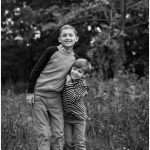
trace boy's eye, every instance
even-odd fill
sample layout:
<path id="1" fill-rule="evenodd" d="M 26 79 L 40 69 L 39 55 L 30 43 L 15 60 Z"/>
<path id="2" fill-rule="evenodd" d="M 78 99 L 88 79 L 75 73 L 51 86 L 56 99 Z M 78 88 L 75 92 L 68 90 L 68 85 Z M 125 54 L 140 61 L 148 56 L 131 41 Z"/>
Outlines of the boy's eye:
<path id="1" fill-rule="evenodd" d="M 83 72 L 83 70 L 78 70 L 78 72 L 82 74 Z"/>
<path id="2" fill-rule="evenodd" d="M 66 37 L 67 35 L 66 34 L 62 34 L 62 37 Z"/>
<path id="3" fill-rule="evenodd" d="M 73 34 L 69 34 L 69 36 L 73 37 L 74 35 Z"/>
<path id="4" fill-rule="evenodd" d="M 69 35 L 71 37 L 75 36 L 71 33 L 70 34 L 62 34 L 62 37 L 67 37 L 67 35 Z"/>

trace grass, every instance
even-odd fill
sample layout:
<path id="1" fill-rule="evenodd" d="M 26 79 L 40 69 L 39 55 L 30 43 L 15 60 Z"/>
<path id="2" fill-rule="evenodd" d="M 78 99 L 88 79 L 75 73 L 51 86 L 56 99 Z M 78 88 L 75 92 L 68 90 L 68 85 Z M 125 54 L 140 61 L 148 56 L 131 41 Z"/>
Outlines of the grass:
<path id="1" fill-rule="evenodd" d="M 87 121 L 87 150 L 148 150 L 149 146 L 148 147 L 149 136 L 148 132 L 149 128 L 149 107 L 148 78 L 142 78 L 138 81 L 135 75 L 121 75 L 107 81 L 103 81 L 96 79 L 91 79 L 89 83 L 90 87 L 90 91 L 88 95 L 85 100 L 89 117 Z M 1 129 L 1 139 L 2 150 L 36 150 L 37 146 L 33 129 L 32 124 L 31 112 L 31 108 L 25 103 L 25 93 L 17 94 L 12 90 L 8 90 L 2 93 L 1 100 L 2 105 L 1 109 L 2 114 Z"/>
<path id="2" fill-rule="evenodd" d="M 5 95 L 2 95 L 1 100 L 2 98 L 2 112 L 1 135 L 2 140 L 1 144 L 2 146 L 2 150 L 34 150 L 36 147 L 36 142 L 34 138 L 35 137 L 34 134 L 32 124 L 32 120 L 30 116 L 30 114 L 31 110 L 30 110 L 29 106 L 26 105 L 25 100 L 25 94 L 22 94 L 16 95 L 12 92 L 8 91 L 9 92 Z"/>

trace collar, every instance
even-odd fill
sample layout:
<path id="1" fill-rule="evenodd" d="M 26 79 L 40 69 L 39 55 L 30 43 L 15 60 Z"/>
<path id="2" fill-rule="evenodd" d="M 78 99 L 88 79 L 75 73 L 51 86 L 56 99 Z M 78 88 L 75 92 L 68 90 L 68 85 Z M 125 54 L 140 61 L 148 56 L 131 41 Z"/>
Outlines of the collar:
<path id="1" fill-rule="evenodd" d="M 73 80 L 74 83 L 79 83 L 84 82 L 84 79 L 83 78 L 79 79 Z"/>
<path id="2" fill-rule="evenodd" d="M 73 53 L 73 50 L 69 51 L 65 49 L 62 45 L 59 45 L 58 48 L 59 50 L 67 54 Z"/>

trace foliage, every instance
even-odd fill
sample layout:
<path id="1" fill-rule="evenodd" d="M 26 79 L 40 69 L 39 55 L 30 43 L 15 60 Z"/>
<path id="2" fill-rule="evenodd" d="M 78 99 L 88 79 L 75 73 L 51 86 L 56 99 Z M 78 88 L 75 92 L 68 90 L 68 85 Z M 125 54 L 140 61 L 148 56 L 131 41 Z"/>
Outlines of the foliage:
<path id="1" fill-rule="evenodd" d="M 102 77 L 107 78 L 114 77 L 117 71 L 124 68 L 125 69 L 143 76 L 148 73 L 148 26 L 148 0 L 117 1 L 119 0 L 112 1 L 108 0 L 93 0 L 95 1 L 87 0 L 81 0 L 77 2 L 73 0 L 45 1 L 44 2 L 40 0 L 36 1 L 32 0 L 33 1 L 24 0 L 20 1 L 16 0 L 10 1 L 11 0 L 6 1 L 2 0 L 2 34 L 1 38 L 2 42 L 2 59 L 2 67 L 4 71 L 2 73 L 2 83 L 11 80 L 17 82 L 14 78 L 17 73 L 15 70 L 11 72 L 7 71 L 13 64 L 17 70 L 20 70 L 20 74 L 18 80 L 27 80 L 32 68 L 39 57 L 48 46 L 58 44 L 57 39 L 59 27 L 67 23 L 75 26 L 78 31 L 80 39 L 75 48 L 79 56 L 84 57 L 89 57 L 92 61 L 95 71 L 99 70 Z M 15 65 L 17 64 L 27 64 L 24 71 L 22 65 Z M 101 59 L 103 55 L 105 57 L 102 59 Z M 106 64 L 105 67 L 101 65 Z M 106 46 L 108 50 L 106 51 Z M 22 79 L 20 78 L 22 74 Z"/>
<path id="2" fill-rule="evenodd" d="M 149 136 L 148 133 L 149 125 L 148 121 L 149 117 L 148 106 L 149 101 L 148 96 L 148 78 L 144 77 L 138 80 L 136 74 L 125 74 L 122 72 L 118 72 L 117 76 L 113 79 L 105 81 L 97 78 L 93 78 L 89 79 L 89 88 L 90 86 L 89 95 L 86 97 L 85 102 L 87 109 L 88 115 L 89 117 L 87 121 L 87 150 L 127 150 L 137 150 L 141 149 L 144 150 L 148 150 L 148 140 Z M 31 109 L 25 104 L 25 95 L 21 94 L 17 95 L 10 89 L 6 93 L 2 93 L 2 119 L 1 123 L 2 127 L 2 150 L 13 150 L 11 149 L 25 150 L 36 149 L 35 134 L 32 127 L 32 122 L 30 116 Z"/>
<path id="3" fill-rule="evenodd" d="M 102 78 L 113 78 L 118 70 L 124 70 L 124 69 L 137 74 L 141 77 L 148 73 L 148 67 L 147 69 L 148 63 L 148 36 L 148 12 L 147 14 L 148 9 L 144 6 L 147 4 L 147 1 L 142 2 L 142 1 L 118 1 L 110 1 L 109 5 L 109 9 L 106 9 L 107 13 L 110 16 L 109 21 L 110 19 L 109 25 L 104 24 L 100 24 L 100 31 L 92 37 L 91 44 L 91 50 L 88 52 L 95 64 L 96 70 L 98 71 Z"/>
<path id="4" fill-rule="evenodd" d="M 30 119 L 28 112 L 29 108 L 25 105 L 24 94 L 18 95 L 14 94 L 25 90 L 25 86 L 24 81 L 27 81 L 30 73 L 37 60 L 48 46 L 57 44 L 58 29 L 64 24 L 68 23 L 72 25 L 77 29 L 80 38 L 74 50 L 82 57 L 90 58 L 93 68 L 94 68 L 90 85 L 90 93 L 86 100 L 89 116 L 87 127 L 88 139 L 87 144 L 89 150 L 103 150 L 108 149 L 113 150 L 132 149 L 137 150 L 141 149 L 146 150 L 148 149 L 148 80 L 148 61 L 149 45 L 148 41 L 149 35 L 148 24 L 149 20 L 148 11 L 148 0 L 112 0 L 82 0 L 78 1 L 72 0 L 60 0 L 56 1 L 52 0 L 48 1 L 34 0 L 2 0 L 2 20 L 1 25 L 2 29 L 1 33 L 2 65 L 2 149 L 12 150 L 13 149 L 27 150 L 31 149 L 34 150 L 36 146 L 34 139 L 34 134 Z M 6 94 L 6 89 L 9 84 L 14 84 Z M 129 74 L 129 72 L 135 74 Z"/>

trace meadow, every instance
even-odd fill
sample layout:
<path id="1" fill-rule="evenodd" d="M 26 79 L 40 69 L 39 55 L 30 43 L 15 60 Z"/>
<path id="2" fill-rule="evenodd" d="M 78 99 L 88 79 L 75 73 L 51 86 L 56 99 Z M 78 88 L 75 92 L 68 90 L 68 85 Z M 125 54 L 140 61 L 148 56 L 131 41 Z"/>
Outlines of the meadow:
<path id="1" fill-rule="evenodd" d="M 89 88 L 90 86 L 89 95 L 86 97 L 85 102 L 87 109 L 88 114 L 87 125 L 87 150 L 148 150 L 149 148 L 148 141 L 149 143 L 149 90 L 148 77 L 143 77 L 139 79 L 135 74 L 125 74 L 119 73 L 116 77 L 105 81 L 97 78 L 90 78 L 89 81 Z M 2 89 L 1 102 L 1 146 L 2 150 L 36 150 L 36 145 L 35 134 L 32 125 L 32 119 L 31 108 L 26 104 L 25 99 L 25 92 L 16 92 L 17 86 L 12 86 Z"/>

